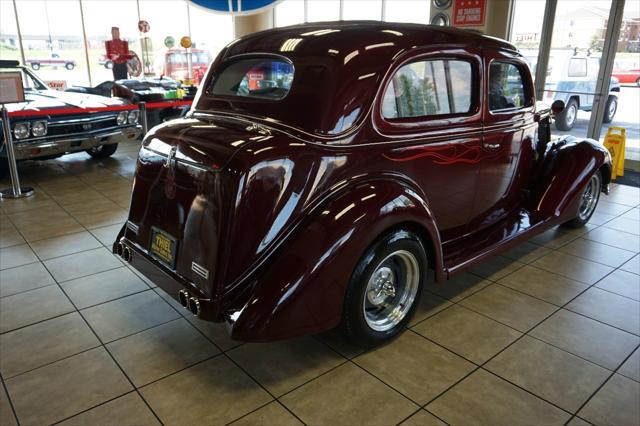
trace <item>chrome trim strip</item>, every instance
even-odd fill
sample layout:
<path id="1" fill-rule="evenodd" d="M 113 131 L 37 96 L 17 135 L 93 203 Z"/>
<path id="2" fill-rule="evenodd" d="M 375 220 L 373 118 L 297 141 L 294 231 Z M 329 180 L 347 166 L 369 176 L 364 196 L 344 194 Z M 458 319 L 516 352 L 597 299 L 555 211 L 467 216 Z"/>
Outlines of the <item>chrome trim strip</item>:
<path id="1" fill-rule="evenodd" d="M 55 121 L 51 121 L 49 124 L 50 127 L 56 127 L 70 124 L 83 123 L 91 122 L 92 123 L 107 121 L 116 119 L 117 115 L 111 115 L 109 116 L 102 116 L 93 118 L 88 118 L 69 120 Z"/>
<path id="2" fill-rule="evenodd" d="M 126 223 L 127 228 L 133 232 L 134 234 L 138 235 L 139 231 L 139 226 L 129 220 Z"/>
<path id="3" fill-rule="evenodd" d="M 209 271 L 205 268 L 195 262 L 192 262 L 191 267 L 192 271 L 199 275 L 205 279 L 209 279 Z"/>

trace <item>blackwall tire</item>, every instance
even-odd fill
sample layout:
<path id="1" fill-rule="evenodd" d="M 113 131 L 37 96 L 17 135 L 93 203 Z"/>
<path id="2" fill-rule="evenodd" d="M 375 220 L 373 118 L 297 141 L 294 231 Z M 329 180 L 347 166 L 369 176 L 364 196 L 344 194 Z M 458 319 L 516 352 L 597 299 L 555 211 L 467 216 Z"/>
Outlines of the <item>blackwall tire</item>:
<path id="1" fill-rule="evenodd" d="M 617 111 L 618 101 L 617 97 L 615 96 L 609 96 L 605 108 L 605 113 L 603 118 L 603 122 L 606 123 L 611 123 L 613 120 Z"/>
<path id="2" fill-rule="evenodd" d="M 38 63 L 32 63 L 31 66 L 32 69 L 35 70 L 39 70 L 40 68 L 40 64 Z"/>
<path id="3" fill-rule="evenodd" d="M 558 130 L 564 131 L 568 131 L 572 129 L 575 124 L 577 120 L 577 116 L 579 108 L 577 101 L 574 99 L 570 99 L 565 108 L 560 114 L 556 114 L 555 121 L 555 125 Z"/>
<path id="4" fill-rule="evenodd" d="M 385 235 L 377 240 L 362 257 L 355 269 L 348 286 L 343 307 L 342 330 L 349 340 L 358 345 L 366 348 L 379 345 L 397 336 L 410 320 L 419 302 L 428 267 L 426 252 L 420 239 L 413 232 L 398 230 Z"/>
<path id="5" fill-rule="evenodd" d="M 75 67 L 76 66 L 72 63 L 68 63 L 64 65 L 67 70 L 73 70 Z"/>
<path id="6" fill-rule="evenodd" d="M 114 154 L 118 148 L 118 144 L 110 144 L 108 145 L 102 145 L 89 149 L 86 151 L 91 157 L 100 159 L 103 158 L 107 158 Z"/>
<path id="7" fill-rule="evenodd" d="M 602 176 L 600 171 L 598 171 L 592 175 L 582 192 L 580 196 L 581 198 L 577 214 L 575 218 L 565 223 L 565 226 L 573 228 L 579 228 L 585 226 L 591 218 L 597 207 L 602 189 Z"/>

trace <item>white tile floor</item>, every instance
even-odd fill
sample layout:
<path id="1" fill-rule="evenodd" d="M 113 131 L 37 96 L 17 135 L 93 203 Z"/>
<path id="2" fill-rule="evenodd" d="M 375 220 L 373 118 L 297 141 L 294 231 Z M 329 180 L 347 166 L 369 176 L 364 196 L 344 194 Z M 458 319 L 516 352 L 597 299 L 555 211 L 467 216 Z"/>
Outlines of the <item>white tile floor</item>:
<path id="1" fill-rule="evenodd" d="M 590 225 L 580 230 L 553 229 L 440 286 L 429 283 L 409 329 L 392 344 L 364 353 L 334 333 L 263 345 L 230 341 L 222 325 L 204 322 L 190 316 L 164 293 L 131 270 L 108 251 L 126 215 L 137 148 L 133 143 L 122 146 L 113 158 L 98 162 L 83 154 L 21 167 L 23 181 L 37 188 L 34 198 L 0 202 L 0 424 L 130 424 L 349 424 L 569 424 L 640 425 L 640 209 L 639 189 L 615 185 L 610 196 L 604 197 Z"/>

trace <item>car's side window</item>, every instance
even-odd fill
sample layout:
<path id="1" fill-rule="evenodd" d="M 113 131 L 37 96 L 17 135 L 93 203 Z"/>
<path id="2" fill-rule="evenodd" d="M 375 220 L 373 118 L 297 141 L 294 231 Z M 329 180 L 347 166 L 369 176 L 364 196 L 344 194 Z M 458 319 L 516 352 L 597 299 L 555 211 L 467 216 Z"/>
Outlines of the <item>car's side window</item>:
<path id="1" fill-rule="evenodd" d="M 571 58 L 568 65 L 568 71 L 567 73 L 568 77 L 587 77 L 587 60 L 584 58 Z"/>
<path id="2" fill-rule="evenodd" d="M 471 63 L 463 60 L 453 59 L 439 59 L 411 63 L 403 66 L 395 73 L 386 90 L 382 102 L 382 114 L 384 118 L 389 119 L 419 117 L 466 113 L 471 110 L 472 102 L 472 72 Z"/>
<path id="3" fill-rule="evenodd" d="M 523 75 L 519 67 L 512 63 L 495 61 L 491 63 L 489 71 L 489 92 L 488 96 L 489 104 L 490 111 L 496 111 L 521 108 L 526 106 L 525 88 Z"/>

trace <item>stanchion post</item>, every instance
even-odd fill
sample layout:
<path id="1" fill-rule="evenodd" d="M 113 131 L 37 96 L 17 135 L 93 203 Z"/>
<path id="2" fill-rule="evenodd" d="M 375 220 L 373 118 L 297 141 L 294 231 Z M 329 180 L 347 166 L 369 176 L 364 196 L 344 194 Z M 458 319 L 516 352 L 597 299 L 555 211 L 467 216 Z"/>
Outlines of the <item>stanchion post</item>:
<path id="1" fill-rule="evenodd" d="M 143 137 L 147 134 L 148 130 L 148 122 L 146 108 L 146 102 L 143 101 L 138 103 L 139 113 L 141 125 L 142 125 Z"/>
<path id="2" fill-rule="evenodd" d="M 4 141 L 9 168 L 12 187 L 11 188 L 0 191 L 0 198 L 22 198 L 32 196 L 34 192 L 33 188 L 20 186 L 19 178 L 13 144 L 8 111 L 3 103 L 1 110 L 2 123 L 4 136 Z"/>

